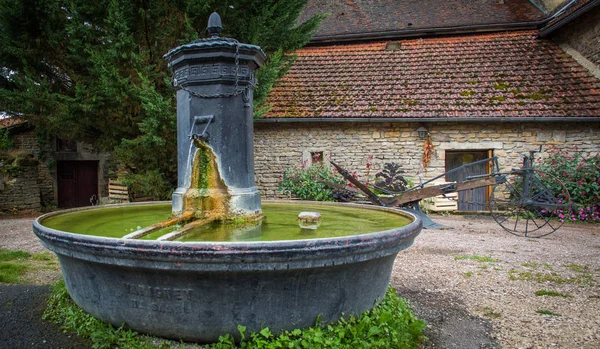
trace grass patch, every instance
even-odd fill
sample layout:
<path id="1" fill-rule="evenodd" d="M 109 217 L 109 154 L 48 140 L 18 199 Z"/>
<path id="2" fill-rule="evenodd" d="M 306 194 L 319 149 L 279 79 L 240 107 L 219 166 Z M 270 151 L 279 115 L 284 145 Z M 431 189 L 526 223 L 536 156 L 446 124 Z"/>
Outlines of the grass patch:
<path id="1" fill-rule="evenodd" d="M 32 255 L 29 253 L 24 251 L 0 249 L 0 261 L 8 261 L 21 260 L 29 258 Z"/>
<path id="2" fill-rule="evenodd" d="M 14 284 L 23 283 L 27 281 L 25 277 L 29 271 L 30 272 L 42 269 L 49 269 L 58 270 L 58 265 L 56 261 L 56 257 L 52 254 L 48 252 L 32 254 L 24 251 L 0 249 L 0 282 L 5 283 Z"/>
<path id="3" fill-rule="evenodd" d="M 459 256 L 455 256 L 454 260 L 458 261 L 463 260 L 470 260 L 482 263 L 488 262 L 489 263 L 499 262 L 501 261 L 495 259 L 490 256 L 470 255 L 463 255 Z"/>
<path id="4" fill-rule="evenodd" d="M 522 264 L 523 267 L 527 267 L 529 268 L 536 269 L 538 268 L 538 264 L 536 263 L 531 262 L 527 262 Z"/>
<path id="5" fill-rule="evenodd" d="M 473 276 L 473 272 L 471 271 L 467 271 L 469 272 L 466 272 L 463 274 L 465 278 L 469 278 Z"/>
<path id="6" fill-rule="evenodd" d="M 552 312 L 552 311 L 545 309 L 538 309 L 540 310 L 536 310 L 536 313 L 543 315 L 557 316 L 561 316 L 560 314 Z"/>
<path id="7" fill-rule="evenodd" d="M 203 348 L 219 349 L 250 348 L 396 348 L 419 348 L 427 338 L 422 334 L 427 324 L 414 316 L 406 301 L 396 295 L 395 291 L 391 286 L 379 305 L 357 317 L 352 317 L 330 324 L 322 324 L 318 318 L 314 327 L 302 330 L 285 331 L 279 334 L 274 334 L 266 327 L 260 331 L 247 333 L 245 326 L 237 326 L 243 340 L 237 346 L 230 335 L 221 336 L 218 342 L 204 346 Z M 67 292 L 63 281 L 56 284 L 48 302 L 48 306 L 43 317 L 61 326 L 63 330 L 71 331 L 91 340 L 94 348 L 129 348 L 133 349 L 148 348 L 161 348 L 180 347 L 180 343 L 165 340 L 157 344 L 152 343 L 152 338 L 121 327 L 116 328 L 97 319 L 86 313 L 73 302 Z"/>
<path id="8" fill-rule="evenodd" d="M 565 264 L 564 267 L 572 270 L 578 273 L 586 273 L 590 272 L 590 268 L 586 265 L 570 264 Z"/>
<path id="9" fill-rule="evenodd" d="M 545 290 L 538 290 L 540 291 L 536 291 L 535 294 L 537 296 L 544 296 L 559 297 L 568 298 L 572 298 L 574 297 L 570 294 L 566 293 L 562 293 L 553 291 Z"/>
<path id="10" fill-rule="evenodd" d="M 523 271 L 518 271 L 514 269 L 510 269 L 508 275 L 509 280 L 516 281 L 516 280 L 525 281 L 534 281 L 539 283 L 550 282 L 561 284 L 579 284 L 592 285 L 595 283 L 592 276 L 588 274 L 584 274 L 574 277 L 566 278 L 562 276 L 555 272 L 545 273 L 541 272 Z"/>
<path id="11" fill-rule="evenodd" d="M 19 283 L 23 283 L 24 281 L 22 278 L 26 271 L 27 267 L 26 265 L 10 262 L 0 262 L 0 282 L 5 283 L 14 284 Z"/>
<path id="12" fill-rule="evenodd" d="M 55 261 L 56 259 L 54 255 L 52 253 L 48 252 L 43 252 L 41 253 L 35 253 L 32 255 L 31 256 L 31 260 L 38 261 Z"/>
<path id="13" fill-rule="evenodd" d="M 483 315 L 484 316 L 488 318 L 501 318 L 502 316 L 502 314 L 501 313 L 496 311 L 491 308 L 486 306 L 482 309 Z"/>

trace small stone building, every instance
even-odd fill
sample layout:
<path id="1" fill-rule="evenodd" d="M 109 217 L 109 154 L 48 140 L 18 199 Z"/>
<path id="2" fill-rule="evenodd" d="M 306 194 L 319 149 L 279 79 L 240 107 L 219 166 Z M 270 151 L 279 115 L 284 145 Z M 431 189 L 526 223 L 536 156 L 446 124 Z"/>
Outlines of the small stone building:
<path id="1" fill-rule="evenodd" d="M 600 46 L 599 1 L 575 1 L 567 8 L 545 13 L 542 3 L 523 0 L 470 2 L 453 0 L 449 1 L 385 1 L 374 3 L 368 1 L 344 2 L 310 1 L 305 11 L 308 17 L 323 6 L 332 13 L 308 46 L 296 52 L 298 59 L 286 76 L 275 86 L 269 98 L 272 107 L 265 117 L 255 123 L 256 182 L 266 197 L 281 197 L 276 188 L 284 167 L 295 166 L 317 154 L 329 156 L 348 169 L 357 170 L 364 176 L 373 176 L 387 162 L 397 162 L 416 181 L 434 177 L 463 164 L 498 155 L 501 168 L 508 169 L 520 166 L 521 155 L 542 145 L 581 151 L 586 157 L 600 152 L 600 75 L 598 71 Z M 424 139 L 419 137 L 417 130 L 426 130 L 435 150 L 426 169 L 423 165 Z M 483 207 L 489 194 L 483 189 Z"/>
<path id="2" fill-rule="evenodd" d="M 37 211 L 44 207 L 48 208 L 57 207 L 64 208 L 86 206 L 98 203 L 100 197 L 107 196 L 107 161 L 110 154 L 97 152 L 88 145 L 54 138 L 47 144 L 40 140 L 28 122 L 13 118 L 0 120 L 1 129 L 7 130 L 13 147 L 2 156 L 4 162 L 0 165 L 0 212 L 13 212 L 23 210 L 32 210 Z"/>

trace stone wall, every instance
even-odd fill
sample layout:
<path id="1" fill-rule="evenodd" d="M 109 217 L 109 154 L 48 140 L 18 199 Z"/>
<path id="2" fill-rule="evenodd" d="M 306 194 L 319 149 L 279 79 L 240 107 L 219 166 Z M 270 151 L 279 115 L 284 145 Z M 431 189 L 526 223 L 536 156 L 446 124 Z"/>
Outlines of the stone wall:
<path id="1" fill-rule="evenodd" d="M 42 206 L 47 207 L 57 205 L 55 191 L 55 184 L 52 172 L 51 171 L 51 163 L 47 161 L 39 161 L 36 168 L 37 178 L 37 196 Z M 37 157 L 40 152 L 40 145 L 33 129 L 10 136 L 14 143 L 15 148 L 32 155 L 37 158 Z M 48 151 L 48 155 L 50 155 L 50 148 Z"/>
<path id="2" fill-rule="evenodd" d="M 445 163 L 446 151 L 457 150 L 491 150 L 499 159 L 501 169 L 509 169 L 520 166 L 523 154 L 530 150 L 536 150 L 542 143 L 547 149 L 552 145 L 561 148 L 573 150 L 575 146 L 586 156 L 594 155 L 600 151 L 600 123 L 475 123 L 471 124 L 457 123 L 428 123 L 424 125 L 429 131 L 435 150 L 426 173 L 423 168 L 422 161 L 424 141 L 418 138 L 416 130 L 421 125 L 414 123 L 267 123 L 256 122 L 255 127 L 255 168 L 257 185 L 265 198 L 286 197 L 276 191 L 277 185 L 285 167 L 298 166 L 303 160 L 310 159 L 310 152 L 323 152 L 348 170 L 356 170 L 363 176 L 374 176 L 386 162 L 395 162 L 401 164 L 403 170 L 418 183 L 419 179 L 431 178 L 445 172 Z M 365 168 L 367 163 L 373 164 L 370 169 Z"/>
<path id="3" fill-rule="evenodd" d="M 37 161 L 33 160 L 20 165 L 21 170 L 19 174 L 13 177 L 0 174 L 0 212 L 11 212 L 23 210 L 31 210 L 38 211 L 41 207 L 38 182 L 37 167 Z"/>
<path id="4" fill-rule="evenodd" d="M 566 4 L 566 0 L 529 0 L 536 5 L 536 6 L 545 8 L 546 12 L 550 12 L 551 13 L 559 9 L 565 2 Z"/>
<path id="5" fill-rule="evenodd" d="M 552 37 L 559 45 L 569 47 L 575 50 L 597 67 L 600 67 L 600 5 L 596 7 L 568 24 L 557 30 Z"/>

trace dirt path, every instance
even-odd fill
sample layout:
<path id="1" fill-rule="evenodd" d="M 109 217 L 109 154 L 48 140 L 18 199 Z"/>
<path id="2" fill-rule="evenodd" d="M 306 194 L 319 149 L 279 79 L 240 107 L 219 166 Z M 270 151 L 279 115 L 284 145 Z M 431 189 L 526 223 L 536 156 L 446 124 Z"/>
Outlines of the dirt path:
<path id="1" fill-rule="evenodd" d="M 433 220 L 453 228 L 446 230 L 424 230 L 412 247 L 398 254 L 391 281 L 400 294 L 410 300 L 417 315 L 428 322 L 427 336 L 431 337 L 425 348 L 464 349 L 500 348 L 600 348 L 600 225 L 566 225 L 556 233 L 541 239 L 526 239 L 513 236 L 502 231 L 491 218 L 483 216 L 434 216 Z M 0 219 L 0 248 L 43 252 L 43 248 L 31 230 L 32 218 L 17 219 Z M 12 312 L 10 316 L 15 321 L 27 321 L 36 325 L 23 327 L 24 333 L 17 334 L 0 330 L 0 347 L 6 347 L 2 342 L 8 336 L 12 339 L 19 336 L 30 341 L 36 336 L 35 326 L 44 326 L 42 321 L 34 316 L 16 319 L 22 312 Z M 29 304 L 40 306 L 46 290 L 35 288 Z M 13 286 L 0 285 L 0 305 L 6 303 L 6 289 Z M 559 293 L 554 296 L 536 296 L 541 291 Z M 41 347 L 63 347 L 63 342 Z M 27 298 L 29 293 L 23 292 L 18 296 Z M 0 316 L 7 316 L 4 307 Z M 25 307 L 28 301 L 19 302 Z"/>
<path id="2" fill-rule="evenodd" d="M 10 285 L 0 284 L 0 322 L 1 326 L 0 333 L 0 348 L 21 349 L 82 349 L 91 347 L 91 343 L 80 338 L 76 334 L 65 333 L 56 326 L 41 319 L 50 290 L 49 286 L 19 285 Z"/>

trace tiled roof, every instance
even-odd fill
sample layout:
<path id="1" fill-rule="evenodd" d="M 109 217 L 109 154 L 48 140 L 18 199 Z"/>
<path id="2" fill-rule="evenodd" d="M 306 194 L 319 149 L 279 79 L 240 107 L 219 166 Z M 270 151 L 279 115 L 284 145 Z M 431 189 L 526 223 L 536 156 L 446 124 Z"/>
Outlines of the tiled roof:
<path id="1" fill-rule="evenodd" d="M 318 13 L 329 13 L 330 15 L 322 24 L 314 39 L 325 36 L 352 34 L 360 34 L 426 28 L 444 28 L 458 26 L 495 24 L 534 21 L 541 20 L 546 16 L 527 0 L 504 0 L 502 5 L 500 0 L 350 0 L 309 0 L 300 18 L 301 22 Z"/>
<path id="2" fill-rule="evenodd" d="M 544 27 L 540 29 L 540 34 L 543 36 L 550 34 L 550 33 L 568 23 L 587 11 L 596 6 L 600 5 L 600 0 L 576 0 L 571 4 L 562 12 L 548 22 Z"/>
<path id="3" fill-rule="evenodd" d="M 0 129 L 9 128 L 26 123 L 25 119 L 13 117 L 0 117 Z"/>
<path id="4" fill-rule="evenodd" d="M 298 60 L 285 76 L 273 89 L 268 100 L 272 107 L 265 118 L 373 118 L 538 117 L 589 116 L 600 117 L 600 81 L 551 41 L 535 38 L 536 30 L 504 33 L 395 41 L 400 44 L 400 50 L 386 51 L 386 42 L 333 46 L 307 47 L 297 51 Z"/>

